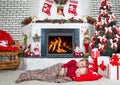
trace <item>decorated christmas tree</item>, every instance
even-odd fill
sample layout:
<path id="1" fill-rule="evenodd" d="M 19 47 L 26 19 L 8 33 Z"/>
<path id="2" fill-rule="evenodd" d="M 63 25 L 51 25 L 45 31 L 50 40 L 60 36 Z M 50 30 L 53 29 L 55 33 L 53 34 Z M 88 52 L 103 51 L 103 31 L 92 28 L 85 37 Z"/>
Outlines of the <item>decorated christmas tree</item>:
<path id="1" fill-rule="evenodd" d="M 112 6 L 106 2 L 108 2 L 108 0 L 103 0 L 100 4 L 99 10 L 99 14 L 97 20 L 95 24 L 95 29 L 96 29 L 95 33 L 95 37 L 94 35 L 89 46 L 91 47 L 89 48 L 98 48 L 101 54 L 101 55 L 106 56 L 111 56 L 112 54 L 113 53 L 119 51 L 120 47 L 119 44 L 120 46 L 120 27 L 118 26 L 116 26 L 116 20 L 115 20 L 116 18 L 114 14 L 114 13 L 111 12 Z"/>

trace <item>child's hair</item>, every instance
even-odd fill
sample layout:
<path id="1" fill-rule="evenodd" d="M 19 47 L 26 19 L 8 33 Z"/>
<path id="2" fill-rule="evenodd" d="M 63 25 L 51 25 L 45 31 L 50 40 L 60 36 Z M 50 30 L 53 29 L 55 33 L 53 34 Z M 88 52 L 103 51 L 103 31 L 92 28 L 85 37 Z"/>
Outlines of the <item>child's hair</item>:
<path id="1" fill-rule="evenodd" d="M 88 66 L 88 59 L 84 58 L 79 61 L 85 61 L 86 62 L 86 66 Z"/>

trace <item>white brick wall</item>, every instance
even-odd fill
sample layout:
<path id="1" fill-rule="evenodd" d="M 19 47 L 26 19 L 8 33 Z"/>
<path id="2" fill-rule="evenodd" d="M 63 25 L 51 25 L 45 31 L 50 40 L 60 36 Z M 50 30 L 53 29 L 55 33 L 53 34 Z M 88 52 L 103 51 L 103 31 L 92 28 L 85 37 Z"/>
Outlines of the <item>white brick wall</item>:
<path id="1" fill-rule="evenodd" d="M 109 2 L 112 6 L 112 8 L 111 12 L 113 12 L 116 16 L 116 20 L 118 21 L 117 24 L 118 25 L 120 26 L 120 0 L 108 0 L 108 4 Z M 99 12 L 98 8 L 99 10 L 100 1 L 103 1 L 101 0 L 91 0 L 90 3 L 91 4 L 90 7 L 91 5 L 90 10 L 91 8 L 90 13 L 91 13 L 90 16 L 96 18 L 97 18 L 98 14 L 99 16 L 98 10 Z"/>
<path id="2" fill-rule="evenodd" d="M 0 28 L 1 30 L 5 30 L 6 31 L 12 35 L 13 39 L 16 39 L 20 41 L 21 42 L 22 37 L 21 33 L 22 34 L 20 27 L 21 29 L 21 21 L 26 17 L 30 16 L 30 10 L 31 0 L 0 0 Z M 109 0 L 109 1 L 112 5 L 113 6 L 112 11 L 112 12 L 116 14 L 116 16 L 119 26 L 120 24 L 120 0 Z M 89 15 L 95 18 L 98 16 L 98 10 L 100 2 L 98 2 L 102 0 L 90 0 L 90 5 L 91 3 L 90 8 L 91 8 L 90 12 L 92 13 Z"/>
<path id="3" fill-rule="evenodd" d="M 21 41 L 21 33 L 22 35 L 21 30 L 21 28 L 20 30 L 21 26 L 21 21 L 26 17 L 31 16 L 29 15 L 30 13 L 30 1 L 32 0 L 0 0 L 0 29 L 3 30 L 4 30 L 11 34 L 12 38 L 17 40 Z"/>

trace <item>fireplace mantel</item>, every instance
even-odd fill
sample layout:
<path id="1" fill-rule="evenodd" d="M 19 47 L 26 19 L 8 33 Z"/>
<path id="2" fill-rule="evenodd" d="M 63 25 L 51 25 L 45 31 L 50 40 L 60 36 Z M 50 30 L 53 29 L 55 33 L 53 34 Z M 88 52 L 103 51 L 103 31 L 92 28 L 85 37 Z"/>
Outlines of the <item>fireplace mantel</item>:
<path id="1" fill-rule="evenodd" d="M 89 32 L 89 36 L 90 40 L 92 36 L 93 36 L 94 32 L 94 26 L 88 23 L 61 23 L 63 24 L 55 23 L 32 23 L 23 27 L 22 28 L 23 39 L 24 39 L 24 35 L 25 33 L 28 37 L 27 41 L 27 45 L 31 44 L 31 52 L 34 52 L 34 47 L 35 49 L 36 44 L 39 45 L 39 50 L 41 55 L 41 49 L 42 51 L 41 44 L 41 29 L 57 29 L 55 30 L 60 29 L 69 29 L 67 30 L 72 29 L 77 29 L 75 28 L 79 29 L 79 31 L 80 35 L 78 40 L 81 40 L 79 42 L 79 46 L 81 50 L 81 52 L 85 52 L 83 44 L 84 34 L 88 28 Z M 39 42 L 34 42 L 33 37 L 33 35 L 34 37 L 36 33 L 39 37 L 40 35 L 40 39 Z"/>

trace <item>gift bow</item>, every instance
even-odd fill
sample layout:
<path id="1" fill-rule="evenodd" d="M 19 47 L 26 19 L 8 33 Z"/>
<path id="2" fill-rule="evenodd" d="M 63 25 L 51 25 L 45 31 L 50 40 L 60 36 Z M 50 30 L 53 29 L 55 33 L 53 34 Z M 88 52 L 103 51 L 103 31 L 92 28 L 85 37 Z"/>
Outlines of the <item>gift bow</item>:
<path id="1" fill-rule="evenodd" d="M 98 46 L 99 46 L 99 50 L 102 51 L 106 51 L 106 45 L 103 45 L 99 43 Z"/>
<path id="2" fill-rule="evenodd" d="M 103 71 L 106 70 L 106 67 L 103 60 L 102 62 L 99 66 Z"/>
<path id="3" fill-rule="evenodd" d="M 112 34 L 112 27 L 107 28 L 106 26 L 105 28 L 105 35 L 108 31 L 109 34 Z"/>
<path id="4" fill-rule="evenodd" d="M 110 39 L 111 48 L 116 50 L 117 48 L 117 42 L 113 42 L 113 41 L 114 40 Z"/>
<path id="5" fill-rule="evenodd" d="M 113 54 L 111 60 L 110 64 L 114 66 L 115 65 L 116 66 L 120 66 L 120 59 L 118 55 L 117 54 Z"/>

